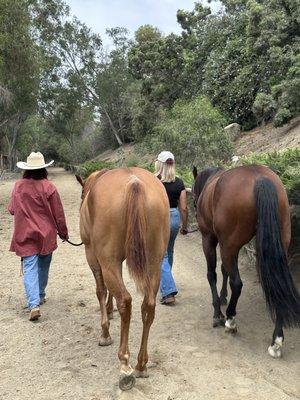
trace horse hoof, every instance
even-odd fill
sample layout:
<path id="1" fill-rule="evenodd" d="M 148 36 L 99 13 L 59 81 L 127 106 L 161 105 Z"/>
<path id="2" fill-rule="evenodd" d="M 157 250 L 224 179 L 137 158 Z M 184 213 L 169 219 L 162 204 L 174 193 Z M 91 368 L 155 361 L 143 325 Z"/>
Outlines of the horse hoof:
<path id="1" fill-rule="evenodd" d="M 225 323 L 225 332 L 227 333 L 236 334 L 237 332 L 237 327 L 234 316 L 232 319 L 228 318 Z"/>
<path id="2" fill-rule="evenodd" d="M 282 352 L 281 348 L 278 349 L 274 349 L 273 346 L 269 346 L 268 351 L 269 355 L 273 358 L 281 358 L 282 356 Z"/>
<path id="3" fill-rule="evenodd" d="M 283 338 L 281 337 L 276 337 L 275 341 L 273 345 L 269 346 L 268 351 L 271 357 L 276 358 L 281 358 L 282 356 L 282 348 Z"/>
<path id="4" fill-rule="evenodd" d="M 135 384 L 136 380 L 136 378 L 132 370 L 128 373 L 122 371 L 119 378 L 119 388 L 123 391 L 129 390 L 133 388 Z"/>
<path id="5" fill-rule="evenodd" d="M 220 304 L 223 306 L 227 305 L 227 298 L 225 297 L 221 297 L 220 300 Z"/>
<path id="6" fill-rule="evenodd" d="M 99 346 L 108 346 L 112 344 L 113 342 L 112 338 L 110 336 L 106 338 L 102 336 L 101 335 L 99 342 Z"/>
<path id="7" fill-rule="evenodd" d="M 113 319 L 113 312 L 109 313 L 108 314 L 108 319 L 111 320 Z"/>
<path id="8" fill-rule="evenodd" d="M 224 316 L 220 316 L 218 317 L 214 317 L 213 320 L 213 327 L 216 328 L 214 327 L 224 326 L 225 324 L 225 320 Z"/>
<path id="9" fill-rule="evenodd" d="M 149 376 L 148 371 L 147 373 L 147 368 L 145 368 L 145 369 L 141 371 L 136 369 L 135 370 L 134 374 L 136 378 L 148 378 Z"/>

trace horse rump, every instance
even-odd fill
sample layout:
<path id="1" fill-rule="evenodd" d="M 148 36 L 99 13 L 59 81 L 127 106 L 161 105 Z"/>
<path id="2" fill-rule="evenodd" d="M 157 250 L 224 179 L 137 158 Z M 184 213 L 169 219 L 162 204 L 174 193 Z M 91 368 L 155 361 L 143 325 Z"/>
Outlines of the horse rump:
<path id="1" fill-rule="evenodd" d="M 256 236 L 257 258 L 257 266 L 267 305 L 273 320 L 277 319 L 282 321 L 283 326 L 290 327 L 300 325 L 300 296 L 295 286 L 289 269 L 286 255 L 283 246 L 281 235 L 279 212 L 278 196 L 275 184 L 269 179 L 264 176 L 256 180 L 254 188 L 254 193 L 258 218 Z"/>

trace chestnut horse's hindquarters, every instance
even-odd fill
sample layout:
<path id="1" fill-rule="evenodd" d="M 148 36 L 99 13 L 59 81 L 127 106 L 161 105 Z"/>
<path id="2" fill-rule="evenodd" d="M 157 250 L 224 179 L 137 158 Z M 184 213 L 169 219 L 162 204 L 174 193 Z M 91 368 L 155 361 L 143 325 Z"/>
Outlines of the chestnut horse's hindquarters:
<path id="1" fill-rule="evenodd" d="M 256 234 L 257 260 L 258 271 L 268 307 L 270 311 L 272 319 L 280 322 L 280 324 L 287 327 L 300 326 L 300 297 L 294 285 L 288 266 L 286 255 L 283 246 L 280 226 L 278 197 L 275 185 L 271 180 L 265 177 L 261 177 L 255 181 L 254 192 L 258 218 Z"/>
<path id="2" fill-rule="evenodd" d="M 125 252 L 126 261 L 129 272 L 136 284 L 138 289 L 144 294 L 149 292 L 149 278 L 147 266 L 146 239 L 147 219 L 146 215 L 147 211 L 146 207 L 144 183 L 135 176 L 133 175 L 126 188 L 125 211 L 126 229 Z"/>

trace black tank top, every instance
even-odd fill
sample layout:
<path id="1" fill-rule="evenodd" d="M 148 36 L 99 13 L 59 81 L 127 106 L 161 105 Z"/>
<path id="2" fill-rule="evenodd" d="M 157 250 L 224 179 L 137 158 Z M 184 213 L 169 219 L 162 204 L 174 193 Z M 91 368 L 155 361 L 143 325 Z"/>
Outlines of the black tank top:
<path id="1" fill-rule="evenodd" d="M 177 208 L 178 206 L 179 198 L 182 190 L 186 190 L 183 182 L 180 178 L 176 177 L 174 182 L 168 182 L 170 183 L 162 182 L 165 187 L 168 196 L 170 207 L 171 208 Z"/>

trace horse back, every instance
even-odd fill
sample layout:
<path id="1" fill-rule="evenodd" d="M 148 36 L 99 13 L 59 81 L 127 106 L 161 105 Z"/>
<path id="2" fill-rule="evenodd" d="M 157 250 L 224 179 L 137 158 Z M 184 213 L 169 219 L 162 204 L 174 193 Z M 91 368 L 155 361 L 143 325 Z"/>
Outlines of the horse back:
<path id="1" fill-rule="evenodd" d="M 211 206 L 211 210 L 214 231 L 221 242 L 230 238 L 240 246 L 248 243 L 255 234 L 257 222 L 257 213 L 254 192 L 255 183 L 259 178 L 266 177 L 275 185 L 278 198 L 278 204 L 280 220 L 283 234 L 288 237 L 290 228 L 290 221 L 289 206 L 286 191 L 279 177 L 271 170 L 264 166 L 251 165 L 238 167 L 227 171 L 220 176 L 213 189 Z"/>
<path id="2" fill-rule="evenodd" d="M 101 255 L 106 254 L 113 255 L 120 260 L 125 258 L 125 246 L 127 226 L 129 222 L 126 217 L 128 206 L 126 202 L 128 191 L 133 182 L 138 182 L 143 192 L 143 210 L 146 222 L 146 242 L 156 254 L 155 248 L 161 248 L 159 243 L 165 243 L 169 233 L 169 207 L 166 192 L 160 181 L 152 173 L 140 168 L 135 167 L 133 168 L 123 168 L 111 170 L 100 177 L 90 191 L 82 207 L 82 215 L 81 222 L 86 239 L 94 248 L 101 249 Z"/>

